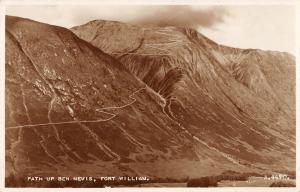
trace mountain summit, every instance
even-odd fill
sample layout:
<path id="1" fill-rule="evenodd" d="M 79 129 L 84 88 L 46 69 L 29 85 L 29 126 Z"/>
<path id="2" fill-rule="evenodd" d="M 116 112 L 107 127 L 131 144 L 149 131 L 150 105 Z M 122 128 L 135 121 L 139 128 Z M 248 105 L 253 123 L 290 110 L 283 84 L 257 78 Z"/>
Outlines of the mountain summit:
<path id="1" fill-rule="evenodd" d="M 215 43 L 193 29 L 173 27 L 158 27 L 146 28 L 115 22 L 98 20 L 69 29 L 41 23 L 17 17 L 6 16 L 6 75 L 6 105 L 5 110 L 6 120 L 6 175 L 25 176 L 29 175 L 48 176 L 75 176 L 82 175 L 98 177 L 102 175 L 132 176 L 145 175 L 154 178 L 172 178 L 197 177 L 220 173 L 227 170 L 266 173 L 295 171 L 295 60 L 293 56 L 283 53 L 250 49 L 246 50 L 227 47 Z"/>
<path id="2" fill-rule="evenodd" d="M 295 137 L 295 58 L 290 54 L 272 51 L 265 51 L 254 49 L 238 49 L 217 44 L 193 29 L 176 27 L 140 27 L 118 22 L 96 20 L 71 29 L 77 36 L 89 42 L 120 61 L 130 71 L 166 100 L 163 107 L 168 116 L 178 123 L 208 146 L 221 152 L 232 156 L 240 162 L 244 161 L 254 165 L 259 163 L 277 166 L 282 163 L 286 169 L 288 164 L 294 169 Z"/>

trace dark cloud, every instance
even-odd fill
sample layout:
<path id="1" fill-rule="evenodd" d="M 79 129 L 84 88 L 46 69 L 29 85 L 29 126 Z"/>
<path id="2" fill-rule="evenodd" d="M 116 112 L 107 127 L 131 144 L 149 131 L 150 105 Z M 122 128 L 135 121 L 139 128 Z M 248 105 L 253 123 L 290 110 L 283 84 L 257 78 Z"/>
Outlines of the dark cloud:
<path id="1" fill-rule="evenodd" d="M 141 14 L 131 21 L 131 23 L 147 26 L 179 26 L 196 28 L 199 27 L 208 27 L 206 28 L 212 27 L 216 24 L 224 22 L 225 17 L 229 15 L 229 12 L 224 7 L 218 6 L 213 7 L 205 9 L 201 9 L 194 7 L 183 5 L 172 5 L 168 6 L 164 6 L 152 7 L 151 10 L 145 10 L 145 14 Z"/>

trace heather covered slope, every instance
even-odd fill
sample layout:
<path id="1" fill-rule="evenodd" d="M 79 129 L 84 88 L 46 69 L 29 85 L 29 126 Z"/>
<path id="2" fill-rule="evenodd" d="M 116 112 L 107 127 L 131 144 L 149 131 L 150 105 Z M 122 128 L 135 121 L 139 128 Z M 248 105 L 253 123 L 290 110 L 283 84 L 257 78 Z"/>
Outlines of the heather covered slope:
<path id="1" fill-rule="evenodd" d="M 133 75 L 118 61 L 90 44 L 80 39 L 70 31 L 63 28 L 40 23 L 31 20 L 6 16 L 6 86 L 5 90 L 6 98 L 6 105 L 5 109 L 6 117 L 6 176 L 14 175 L 18 177 L 35 176 L 73 176 L 130 175 L 134 176 L 147 175 L 153 177 L 178 177 L 208 175 L 213 171 L 217 172 L 230 169 L 235 169 L 236 165 L 221 152 L 210 147 L 194 138 L 192 134 L 170 118 L 162 108 L 165 100 Z M 205 168 L 200 172 L 194 167 Z M 248 169 L 242 165 L 240 169 Z"/>
<path id="2" fill-rule="evenodd" d="M 294 57 L 286 53 L 248 49 L 238 49 L 222 46 L 210 40 L 192 29 L 173 27 L 139 27 L 118 22 L 97 20 L 70 29 L 81 38 L 89 42 L 120 61 L 130 71 L 154 90 L 166 99 L 165 112 L 172 118 L 202 142 L 215 149 L 227 155 L 240 164 L 247 166 L 273 170 L 278 169 L 295 170 L 295 61 Z"/>

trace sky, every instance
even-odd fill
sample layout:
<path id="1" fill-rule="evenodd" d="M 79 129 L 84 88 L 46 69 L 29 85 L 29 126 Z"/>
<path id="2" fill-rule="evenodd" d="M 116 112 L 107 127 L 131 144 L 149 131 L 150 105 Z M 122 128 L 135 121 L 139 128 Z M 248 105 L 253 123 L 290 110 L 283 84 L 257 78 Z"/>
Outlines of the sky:
<path id="1" fill-rule="evenodd" d="M 78 25 L 97 19 L 112 20 L 147 26 L 151 25 L 166 26 L 184 26 L 194 28 L 209 38 L 221 44 L 233 47 L 244 48 L 256 48 L 264 50 L 271 50 L 287 52 L 295 54 L 296 38 L 295 30 L 296 20 L 296 11 L 294 5 L 240 5 L 234 6 L 230 5 L 222 6 L 210 6 L 198 5 L 196 6 L 186 5 L 98 5 L 24 5 L 20 6 L 7 6 L 6 13 L 8 15 L 18 16 L 32 19 L 38 21 L 68 28 Z"/>

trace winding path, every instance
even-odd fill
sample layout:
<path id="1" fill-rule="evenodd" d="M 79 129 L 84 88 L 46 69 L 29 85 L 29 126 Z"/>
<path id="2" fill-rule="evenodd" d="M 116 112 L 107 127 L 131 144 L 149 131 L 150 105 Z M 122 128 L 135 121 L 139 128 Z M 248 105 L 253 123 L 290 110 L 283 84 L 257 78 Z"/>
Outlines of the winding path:
<path id="1" fill-rule="evenodd" d="M 105 108 L 96 109 L 97 113 L 98 112 L 104 113 L 112 116 L 106 119 L 90 120 L 76 120 L 72 121 L 56 122 L 46 123 L 38 124 L 34 124 L 22 125 L 18 126 L 6 127 L 6 130 L 9 129 L 28 128 L 40 126 L 51 125 L 71 124 L 76 123 L 93 123 L 109 121 L 117 116 L 117 114 L 112 113 L 104 111 L 104 110 L 115 109 L 120 109 L 124 108 L 133 104 L 137 101 L 134 95 L 139 92 L 146 89 L 146 87 L 143 87 L 133 92 L 133 93 L 128 97 L 132 99 L 132 102 L 126 104 L 122 106 L 104 107 Z"/>

